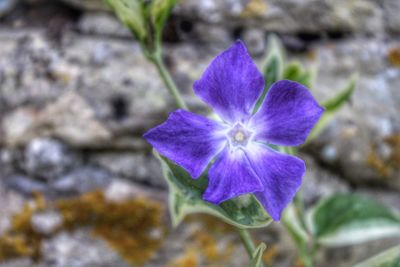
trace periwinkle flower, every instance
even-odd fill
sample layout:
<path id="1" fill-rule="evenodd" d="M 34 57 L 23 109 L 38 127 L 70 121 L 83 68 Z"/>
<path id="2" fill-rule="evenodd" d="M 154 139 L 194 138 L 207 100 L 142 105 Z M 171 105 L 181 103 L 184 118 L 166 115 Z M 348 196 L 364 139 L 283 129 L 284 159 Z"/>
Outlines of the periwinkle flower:
<path id="1" fill-rule="evenodd" d="M 241 41 L 238 41 L 215 58 L 199 80 L 194 83 L 194 91 L 204 102 L 210 105 L 223 122 L 211 120 L 202 116 L 183 110 L 174 111 L 165 122 L 147 132 L 144 137 L 158 152 L 183 168 L 195 179 L 203 173 L 209 164 L 213 162 L 208 172 L 209 184 L 203 195 L 204 200 L 217 204 L 243 194 L 253 193 L 274 220 L 279 220 L 283 210 L 293 198 L 301 184 L 302 178 L 305 172 L 305 164 L 301 159 L 275 151 L 267 145 L 297 146 L 303 143 L 314 125 L 318 120 L 323 111 L 306 87 L 296 82 L 285 80 L 274 83 L 269 90 L 263 103 L 257 112 L 253 114 L 256 102 L 263 92 L 264 80 Z"/>

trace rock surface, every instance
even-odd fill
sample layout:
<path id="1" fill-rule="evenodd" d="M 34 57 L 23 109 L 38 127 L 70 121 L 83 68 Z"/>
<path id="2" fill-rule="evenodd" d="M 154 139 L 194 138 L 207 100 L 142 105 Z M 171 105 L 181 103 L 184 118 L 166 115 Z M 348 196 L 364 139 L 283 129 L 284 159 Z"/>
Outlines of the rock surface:
<path id="1" fill-rule="evenodd" d="M 43 260 L 47 266 L 62 267 L 106 267 L 110 266 L 121 267 L 128 267 L 128 265 L 114 252 L 103 242 L 90 236 L 86 231 L 78 231 L 71 234 L 70 233 L 62 232 L 44 243 L 42 249 L 45 256 Z"/>
<path id="2" fill-rule="evenodd" d="M 104 188 L 109 184 L 113 177 L 113 174 L 103 169 L 92 166 L 85 166 L 83 167 L 79 167 L 66 174 L 55 181 L 51 184 L 51 188 L 57 193 L 62 194 L 82 194 L 88 192 L 95 191 Z"/>
<path id="3" fill-rule="evenodd" d="M 56 229 L 62 225 L 63 219 L 61 215 L 58 212 L 54 211 L 47 211 L 39 213 L 38 213 L 34 215 L 31 219 L 31 224 L 35 232 L 45 235 L 47 235 L 53 233 Z"/>
<path id="4" fill-rule="evenodd" d="M 26 148 L 25 153 L 25 171 L 31 176 L 36 177 L 50 181 L 61 175 L 75 164 L 76 160 L 66 146 L 60 142 L 50 139 L 35 139 L 30 142 Z"/>
<path id="5" fill-rule="evenodd" d="M 333 46 L 323 46 L 317 49 L 318 62 L 323 62 L 316 84 L 315 93 L 322 99 L 326 99 L 334 94 L 336 90 L 343 86 L 343 82 L 349 74 L 358 71 L 360 75 L 357 86 L 350 105 L 341 110 L 337 118 L 319 139 L 319 145 L 316 150 L 318 158 L 333 169 L 339 170 L 342 175 L 353 183 L 358 184 L 383 184 L 400 189 L 400 173 L 398 157 L 399 149 L 398 134 L 400 130 L 400 119 L 398 115 L 400 108 L 400 93 L 396 89 L 400 81 L 400 69 L 394 67 L 387 61 L 387 54 L 390 47 L 396 45 L 396 41 L 390 42 L 373 39 L 357 39 L 338 43 Z"/>
<path id="6" fill-rule="evenodd" d="M 162 172 L 161 167 L 158 161 L 152 154 L 134 153 L 123 153 L 108 153 L 98 154 L 94 155 L 91 161 L 96 164 L 123 178 L 139 182 L 145 184 L 166 188 L 166 183 L 162 176 Z"/>
<path id="7" fill-rule="evenodd" d="M 158 163 L 151 153 L 151 147 L 141 138 L 144 132 L 165 119 L 168 113 L 175 109 L 174 103 L 158 76 L 155 68 L 145 60 L 137 43 L 130 38 L 130 33 L 96 0 L 75 1 L 28 0 L 29 4 L 19 4 L 14 11 L 3 16 L 4 4 L 17 1 L 0 1 L 0 112 L 0 236 L 10 225 L 10 220 L 29 200 L 25 197 L 40 192 L 51 198 L 75 196 L 93 190 L 104 190 L 107 199 L 119 202 L 134 197 L 148 197 L 167 203 L 166 185 Z M 299 0 L 232 0 L 210 1 L 184 0 L 179 3 L 166 30 L 164 56 L 168 67 L 192 110 L 206 115 L 210 110 L 193 95 L 192 87 L 214 56 L 238 38 L 243 39 L 257 62 L 261 63 L 270 31 L 278 33 L 289 52 L 287 56 L 320 70 L 312 92 L 321 102 L 337 93 L 352 73 L 358 72 L 360 77 L 356 90 L 351 100 L 316 141 L 303 149 L 301 157 L 306 159 L 308 170 L 302 189 L 307 205 L 312 205 L 320 198 L 336 192 L 352 191 L 372 197 L 399 211 L 400 173 L 400 90 L 400 69 L 393 52 L 400 48 L 399 0 Z M 73 232 L 61 232 L 45 241 L 42 248 L 43 256 L 39 263 L 24 259 L 0 263 L 1 267 L 34 267 L 127 266 L 120 256 L 101 240 L 91 237 L 86 228 Z M 164 245 L 147 266 L 163 266 L 173 259 L 190 255 L 190 250 L 201 251 L 196 240 L 199 229 L 212 230 L 218 226 L 204 224 L 198 218 L 170 232 Z M 392 240 L 385 240 L 344 249 L 327 249 L 318 256 L 319 266 L 349 266 L 397 242 Z M 292 267 L 297 257 L 291 240 L 280 226 L 275 224 L 266 231 L 257 232 L 257 237 L 277 248 L 273 266 Z M 58 226 L 58 213 L 37 213 L 31 220 L 36 231 L 46 234 Z M 235 234 L 230 233 L 214 242 L 201 235 L 204 240 L 216 243 L 218 248 L 227 248 L 232 241 L 235 246 L 235 255 L 245 255 Z M 245 266 L 247 259 L 243 256 L 225 266 Z M 200 266 L 207 266 L 205 258 L 199 257 Z"/>

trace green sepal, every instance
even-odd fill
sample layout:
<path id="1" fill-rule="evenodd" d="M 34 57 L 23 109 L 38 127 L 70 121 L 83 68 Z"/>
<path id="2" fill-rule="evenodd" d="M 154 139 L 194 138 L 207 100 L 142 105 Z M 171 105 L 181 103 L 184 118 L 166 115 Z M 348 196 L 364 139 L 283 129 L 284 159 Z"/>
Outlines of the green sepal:
<path id="1" fill-rule="evenodd" d="M 242 229 L 251 228 L 259 228 L 264 227 L 270 224 L 272 220 L 263 207 L 253 195 L 244 195 L 224 202 L 219 205 L 215 205 L 202 199 L 203 193 L 207 187 L 208 181 L 206 172 L 202 176 L 197 179 L 192 179 L 190 175 L 184 170 L 167 159 L 155 153 L 156 157 L 161 161 L 164 177 L 168 183 L 169 191 L 169 204 L 173 225 L 176 226 L 182 222 L 186 215 L 196 213 L 206 213 L 212 215 L 221 219 L 227 223 Z"/>
<path id="2" fill-rule="evenodd" d="M 176 4 L 176 0 L 153 0 L 153 1 L 150 8 L 150 16 L 157 38 L 161 38 L 162 31 L 169 16 L 173 8 Z"/>
<path id="3" fill-rule="evenodd" d="M 266 245 L 263 243 L 261 243 L 256 249 L 253 253 L 251 260 L 248 266 L 249 267 L 260 267 L 262 263 L 262 257 L 265 250 L 266 249 Z"/>
<path id="4" fill-rule="evenodd" d="M 307 216 L 307 224 L 316 241 L 320 244 L 328 246 L 337 246 L 355 244 L 376 239 L 394 236 L 400 236 L 400 216 L 376 201 L 369 198 L 353 194 L 337 194 L 320 201 L 319 204 L 310 211 Z"/>
<path id="5" fill-rule="evenodd" d="M 334 118 L 337 113 L 350 99 L 357 85 L 358 75 L 353 75 L 349 80 L 345 87 L 335 96 L 327 101 L 323 102 L 322 106 L 326 109 L 318 122 L 314 127 L 310 133 L 308 137 L 306 143 L 316 138 Z"/>
<path id="6" fill-rule="evenodd" d="M 142 1 L 138 0 L 105 0 L 106 2 L 111 8 L 115 13 L 122 23 L 127 26 L 132 33 L 139 42 L 144 43 L 148 37 L 145 13 L 145 7 Z"/>
<path id="7" fill-rule="evenodd" d="M 176 0 L 149 0 L 151 1 L 143 0 L 105 0 L 106 2 L 116 14 L 119 19 L 128 27 L 136 39 L 138 40 L 145 55 L 148 59 L 153 60 L 157 57 L 161 57 L 161 43 L 162 31 L 167 20 L 172 10 L 176 3 Z"/>

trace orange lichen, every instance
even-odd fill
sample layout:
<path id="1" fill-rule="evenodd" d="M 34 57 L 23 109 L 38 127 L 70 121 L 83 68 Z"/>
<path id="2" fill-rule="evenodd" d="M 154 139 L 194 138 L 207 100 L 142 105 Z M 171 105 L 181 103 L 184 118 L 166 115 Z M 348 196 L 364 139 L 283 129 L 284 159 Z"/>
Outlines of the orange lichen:
<path id="1" fill-rule="evenodd" d="M 393 47 L 388 50 L 387 56 L 389 63 L 396 67 L 400 67 L 400 47 Z"/>
<path id="2" fill-rule="evenodd" d="M 389 145 L 392 149 L 392 151 L 391 155 L 389 159 L 389 163 L 394 166 L 400 166 L 400 134 L 396 134 L 388 136 L 384 139 L 385 143 Z"/>
<path id="3" fill-rule="evenodd" d="M 160 246 L 164 237 L 165 230 L 161 222 L 162 216 L 162 209 L 160 204 L 144 199 L 134 199 L 122 201 L 117 203 L 107 200 L 102 192 L 93 192 L 82 195 L 81 197 L 57 201 L 53 204 L 45 202 L 43 198 L 38 195 L 34 205 L 27 204 L 20 213 L 16 214 L 12 220 L 10 229 L 0 238 L 0 261 L 22 257 L 29 257 L 35 260 L 40 258 L 40 251 L 41 243 L 44 239 L 53 235 L 62 230 L 66 230 L 73 231 L 82 227 L 90 228 L 95 236 L 102 238 L 124 258 L 125 260 L 133 265 L 142 264 L 149 260 Z M 47 236 L 37 233 L 33 228 L 31 222 L 32 216 L 37 212 L 47 209 L 54 209 L 58 209 L 61 213 L 63 217 L 63 224 L 56 230 Z"/>
<path id="4" fill-rule="evenodd" d="M 236 235 L 235 227 L 225 223 L 213 216 L 205 214 L 193 214 L 185 217 L 185 223 L 194 229 L 185 244 L 186 249 L 184 254 L 176 259 L 171 260 L 165 267 L 186 267 L 205 266 L 210 267 L 229 266 L 233 255 L 237 246 L 233 239 L 228 242 L 220 243 L 216 242 L 227 235 Z"/>
<path id="5" fill-rule="evenodd" d="M 27 204 L 22 208 L 21 212 L 15 215 L 14 216 L 11 221 L 11 226 L 0 239 L 0 262 L 8 259 L 12 259 L 20 257 L 29 257 L 36 260 L 40 255 L 40 249 L 43 236 L 36 232 L 31 225 L 31 219 L 33 215 L 37 210 L 41 210 L 43 206 L 43 198 L 39 195 L 37 195 L 34 203 Z"/>
<path id="6" fill-rule="evenodd" d="M 262 258 L 265 265 L 270 266 L 271 266 L 273 262 L 278 255 L 279 254 L 278 247 L 274 245 L 274 246 L 269 247 L 264 253 Z"/>
<path id="7" fill-rule="evenodd" d="M 213 216 L 206 214 L 191 214 L 193 215 L 188 215 L 185 219 L 185 223 L 200 223 L 200 224 L 205 227 L 203 228 L 208 230 L 208 233 L 219 234 L 226 234 L 231 233 L 236 231 L 234 227 L 222 221 L 214 216 Z"/>
<path id="8" fill-rule="evenodd" d="M 167 263 L 166 267 L 195 267 L 199 266 L 199 260 L 195 250 L 193 249 L 187 249 L 184 254 L 176 259 L 171 261 L 170 263 Z"/>
<path id="9" fill-rule="evenodd" d="M 211 234 L 207 231 L 208 232 L 201 230 L 197 230 L 192 234 L 191 238 L 192 242 L 190 245 L 196 248 L 196 251 L 198 251 L 198 255 L 201 256 L 208 265 L 214 264 L 218 264 L 223 266 L 228 264 L 234 251 L 234 244 L 230 243 L 223 247 L 220 247 L 217 242 L 215 235 Z M 207 229 L 206 227 L 201 229 Z"/>
<path id="10" fill-rule="evenodd" d="M 196 231 L 193 236 L 196 241 L 197 245 L 201 250 L 202 251 L 204 256 L 207 261 L 213 261 L 220 260 L 221 255 L 219 250 L 217 244 L 216 240 L 210 235 L 202 231 Z"/>
<path id="11" fill-rule="evenodd" d="M 390 170 L 389 166 L 386 165 L 385 161 L 380 158 L 375 149 L 374 147 L 368 154 L 366 161 L 367 165 L 368 165 L 374 169 L 379 175 L 383 177 L 387 177 L 389 174 Z"/>
<path id="12" fill-rule="evenodd" d="M 252 0 L 248 2 L 248 3 L 245 7 L 245 8 L 241 14 L 242 17 L 247 18 L 256 17 L 265 14 L 268 9 L 268 7 L 264 0 Z"/>
<path id="13" fill-rule="evenodd" d="M 374 169 L 380 176 L 385 177 L 391 176 L 390 174 L 399 169 L 400 163 L 400 134 L 396 134 L 385 137 L 382 142 L 390 147 L 390 155 L 384 158 L 380 157 L 378 152 L 377 145 L 374 144 L 371 148 L 366 160 L 366 163 Z"/>
<path id="14" fill-rule="evenodd" d="M 166 230 L 161 225 L 161 208 L 160 204 L 144 199 L 139 199 L 129 200 L 122 202 L 112 202 L 107 200 L 102 192 L 93 192 L 76 199 L 58 201 L 56 205 L 65 219 L 64 228 L 72 230 L 82 226 L 91 227 L 94 235 L 102 238 L 125 259 L 132 264 L 142 264 L 149 260 L 160 246 Z"/>
<path id="15" fill-rule="evenodd" d="M 294 267 L 304 267 L 304 265 L 303 261 L 299 258 L 298 257 L 294 264 Z"/>

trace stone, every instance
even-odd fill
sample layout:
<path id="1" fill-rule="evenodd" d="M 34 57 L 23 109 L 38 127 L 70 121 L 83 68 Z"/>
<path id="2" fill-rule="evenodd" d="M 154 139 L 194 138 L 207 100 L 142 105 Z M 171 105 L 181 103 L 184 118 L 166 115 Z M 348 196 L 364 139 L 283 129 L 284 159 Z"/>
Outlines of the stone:
<path id="1" fill-rule="evenodd" d="M 0 17 L 1 17 L 11 11 L 15 6 L 18 2 L 18 0 L 0 0 Z"/>
<path id="2" fill-rule="evenodd" d="M 67 92 L 56 101 L 47 105 L 44 109 L 40 110 L 29 108 L 18 109 L 4 118 L 2 128 L 5 129 L 5 142 L 12 146 L 23 144 L 38 136 L 47 136 L 61 139 L 70 145 L 79 146 L 88 146 L 100 143 L 111 138 L 111 134 L 107 128 L 96 119 L 92 109 L 83 98 L 74 92 Z"/>
<path id="3" fill-rule="evenodd" d="M 31 220 L 31 224 L 35 232 L 45 235 L 48 235 L 53 233 L 62 225 L 63 221 L 61 214 L 55 211 L 50 210 L 48 211 L 47 211 L 36 213 L 32 216 Z"/>
<path id="4" fill-rule="evenodd" d="M 13 174 L 15 175 L 11 175 L 4 178 L 4 183 L 7 187 L 23 194 L 29 196 L 35 193 L 45 193 L 48 189 L 47 185 L 44 181 L 40 181 L 32 178 L 25 175 L 19 174 Z"/>
<path id="5" fill-rule="evenodd" d="M 133 133 L 141 136 L 145 130 L 161 121 L 160 115 L 171 109 L 172 99 L 162 84 L 161 79 L 146 79 L 150 76 L 157 77 L 157 71 L 143 56 L 138 44 L 130 41 L 65 33 L 59 47 L 51 45 L 43 32 L 38 30 L 18 32 L 0 31 L 0 40 L 2 47 L 0 54 L 0 75 L 2 83 L 0 91 L 4 103 L 1 107 L 3 116 L 0 127 L 5 134 L 0 137 L 7 145 L 14 146 L 23 145 L 38 136 L 49 136 L 60 139 L 71 145 L 89 147 L 118 146 L 122 143 L 127 144 L 126 140 L 134 138 Z M 132 68 L 125 68 L 128 64 Z"/>
<path id="6" fill-rule="evenodd" d="M 93 166 L 82 166 L 84 167 L 79 167 L 66 174 L 62 176 L 51 184 L 51 188 L 57 193 L 70 194 L 80 194 L 104 188 L 109 184 L 111 180 L 114 176 L 109 172 L 101 168 Z"/>
<path id="7" fill-rule="evenodd" d="M 166 183 L 162 175 L 161 167 L 159 162 L 155 159 L 153 155 L 147 155 L 143 153 L 138 153 L 127 152 L 123 153 L 102 153 L 91 156 L 91 162 L 102 167 L 119 176 L 120 177 L 128 179 L 132 181 L 150 185 L 164 188 L 166 187 Z"/>
<path id="8" fill-rule="evenodd" d="M 42 250 L 43 258 L 42 260 L 46 265 L 54 267 L 106 267 L 110 266 L 117 267 L 128 267 L 129 265 L 124 262 L 117 253 L 112 250 L 104 241 L 95 238 L 89 233 L 83 230 L 80 230 L 69 233 L 70 232 L 62 232 L 47 240 L 42 245 Z"/>
<path id="9" fill-rule="evenodd" d="M 37 177 L 49 181 L 53 180 L 57 178 L 69 169 L 75 164 L 77 160 L 74 156 L 72 152 L 68 149 L 66 145 L 57 140 L 53 139 L 45 138 L 38 138 L 31 141 L 28 145 L 25 150 L 25 169 L 28 174 L 34 177 Z"/>
<path id="10" fill-rule="evenodd" d="M 327 197 L 336 193 L 350 192 L 350 187 L 343 178 L 339 177 L 335 174 L 325 169 L 320 166 L 310 157 L 306 155 L 300 155 L 301 158 L 306 161 L 307 171 L 305 176 L 301 187 L 302 193 L 306 206 L 311 206 L 323 197 Z"/>
<path id="11" fill-rule="evenodd" d="M 63 95 L 55 102 L 48 105 L 43 111 L 41 119 L 42 125 L 47 125 L 48 130 L 41 128 L 44 132 L 44 134 L 57 137 L 72 145 L 78 146 L 82 146 L 99 143 L 109 140 L 111 138 L 111 134 L 108 129 L 97 120 L 94 111 L 88 104 L 85 99 L 75 92 L 71 91 Z"/>
<path id="12" fill-rule="evenodd" d="M 34 263 L 32 259 L 25 258 L 23 259 L 19 259 L 7 261 L 0 264 L 1 267 L 47 267 L 47 266 L 35 263 Z"/>
<path id="13" fill-rule="evenodd" d="M 398 16 L 398 12 L 400 9 L 400 5 L 399 1 L 395 0 L 386 0 L 381 2 L 384 8 L 387 24 L 386 26 L 388 31 L 394 33 L 400 33 L 400 17 Z"/>
<path id="14" fill-rule="evenodd" d="M 211 25 L 222 24 L 226 27 L 239 26 L 246 28 L 252 28 L 256 25 L 261 26 L 264 30 L 284 33 L 336 31 L 353 32 L 365 32 L 374 34 L 383 32 L 385 25 L 385 18 L 383 10 L 376 1 L 351 1 L 341 0 L 337 1 L 325 0 L 316 1 L 310 0 L 295 1 L 291 0 L 262 0 L 240 1 L 225 0 L 221 1 L 202 1 L 188 0 L 180 3 L 176 9 L 176 13 L 188 15 L 195 19 L 206 22 Z"/>
<path id="15" fill-rule="evenodd" d="M 8 111 L 26 104 L 27 103 L 34 103 L 36 107 L 41 106 L 44 99 L 48 100 L 52 100 L 60 94 L 65 87 L 65 83 L 49 83 L 49 70 L 50 66 L 54 66 L 55 62 L 60 62 L 60 56 L 55 49 L 50 48 L 52 47 L 41 28 L 29 31 L 23 30 L 20 32 L 2 30 L 0 34 L 0 40 L 2 47 L 0 65 L 0 74 L 2 81 L 2 85 L 0 91 L 2 96 L 3 108 Z"/>
<path id="16" fill-rule="evenodd" d="M 251 54 L 255 56 L 257 55 L 259 56 L 264 54 L 266 50 L 267 42 L 265 31 L 255 28 L 251 28 L 245 30 L 242 35 L 243 40 L 246 44 L 247 48 Z"/>
<path id="17" fill-rule="evenodd" d="M 14 171 L 15 163 L 14 161 L 17 156 L 19 153 L 13 150 L 5 148 L 3 149 L 0 148 L 0 179 L 3 177 L 5 177 L 12 174 Z"/>
<path id="18" fill-rule="evenodd" d="M 104 35 L 108 36 L 123 37 L 129 37 L 133 38 L 130 32 L 115 16 L 110 13 L 100 12 L 86 12 L 80 19 L 78 24 L 78 28 L 82 33 L 87 34 Z"/>
<path id="19" fill-rule="evenodd" d="M 318 99 L 322 101 L 331 97 L 343 86 L 350 74 L 356 70 L 360 71 L 360 78 L 350 104 L 346 104 L 315 144 L 314 151 L 316 156 L 331 169 L 341 174 L 342 177 L 358 185 L 368 185 L 377 184 L 400 190 L 400 170 L 398 166 L 397 154 L 399 150 L 400 139 L 397 134 L 400 127 L 400 120 L 398 115 L 400 108 L 400 94 L 396 89 L 400 84 L 400 70 L 388 68 L 388 63 L 386 57 L 386 52 L 393 44 L 371 39 L 358 39 L 338 43 L 333 47 L 320 47 L 316 52 L 318 62 L 324 62 L 316 82 L 318 86 L 314 92 Z"/>
<path id="20" fill-rule="evenodd" d="M 200 41 L 198 42 L 211 43 L 218 47 L 228 47 L 233 41 L 232 34 L 232 30 L 223 26 L 219 25 L 213 25 L 211 28 L 209 24 L 200 22 L 196 22 L 193 26 L 190 26 L 194 29 L 190 31 L 186 31 L 181 28 L 178 32 L 179 36 L 182 40 L 186 40 L 195 39 Z"/>
<path id="21" fill-rule="evenodd" d="M 149 79 L 146 77 L 158 77 L 156 69 L 143 56 L 138 44 L 127 41 L 109 40 L 105 41 L 104 38 L 79 38 L 76 36 L 69 45 L 65 55 L 66 59 L 79 61 L 82 67 L 81 72 L 82 78 L 79 90 L 80 95 L 86 99 L 90 99 L 90 105 L 93 109 L 96 118 L 109 128 L 117 136 L 122 138 L 136 133 L 141 136 L 144 131 L 156 123 L 160 121 L 160 115 L 165 113 L 172 108 L 172 101 L 171 97 L 166 89 L 163 85 L 161 79 Z M 95 58 L 98 58 L 98 52 L 94 48 L 102 43 L 107 46 L 107 53 L 113 56 L 99 65 Z M 96 92 L 96 97 L 93 97 L 93 92 Z M 130 68 L 126 68 L 129 64 Z"/>
<path id="22" fill-rule="evenodd" d="M 0 138 L 5 143 L 10 146 L 15 146 L 28 143 L 32 139 L 35 137 L 34 129 L 36 128 L 37 120 L 37 110 L 33 108 L 20 108 L 16 110 L 5 115 L 2 121 L 1 127 L 4 133 Z"/>
<path id="23" fill-rule="evenodd" d="M 60 0 L 63 1 L 65 3 L 69 4 L 74 7 L 84 10 L 91 10 L 95 11 L 104 10 L 108 10 L 108 8 L 106 4 L 103 1 L 99 0 Z"/>
<path id="24" fill-rule="evenodd" d="M 125 179 L 115 178 L 110 183 L 104 190 L 104 193 L 107 199 L 114 202 L 118 202 L 125 201 L 129 199 L 138 198 L 147 198 L 160 201 L 162 203 L 166 203 L 168 197 L 167 192 L 163 189 L 158 189 L 153 187 L 145 186 L 130 181 Z"/>
<path id="25" fill-rule="evenodd" d="M 0 209 L 0 237 L 10 226 L 12 216 L 20 211 L 23 207 L 26 202 L 24 198 L 19 194 L 12 190 L 9 190 L 0 180 L 0 204 L 1 202 Z"/>

